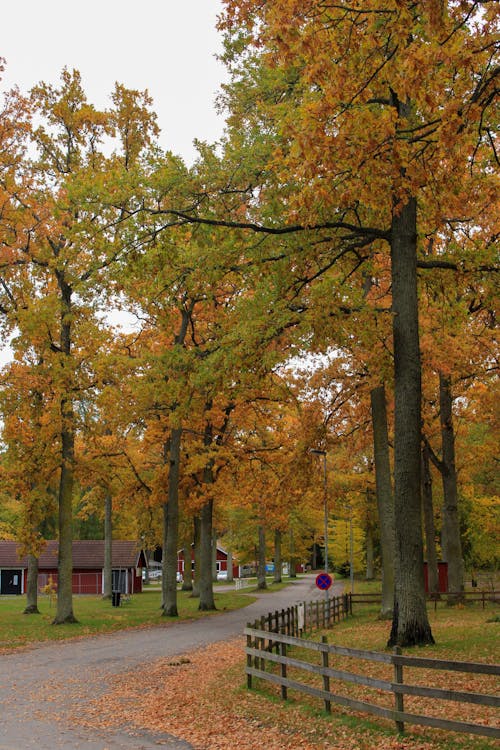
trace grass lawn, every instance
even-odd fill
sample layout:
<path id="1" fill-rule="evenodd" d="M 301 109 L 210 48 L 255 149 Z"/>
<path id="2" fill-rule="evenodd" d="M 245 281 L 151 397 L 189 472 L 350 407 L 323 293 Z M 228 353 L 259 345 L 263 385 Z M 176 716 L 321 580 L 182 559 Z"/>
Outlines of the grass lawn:
<path id="1" fill-rule="evenodd" d="M 81 595 L 74 595 L 73 600 L 74 613 L 79 622 L 74 624 L 51 625 L 56 611 L 55 598 L 51 602 L 48 596 L 39 596 L 38 606 L 40 611 L 39 615 L 24 615 L 25 596 L 7 597 L 0 597 L 0 649 L 24 646 L 32 642 L 65 639 L 77 636 L 85 636 L 128 628 L 155 625 L 178 620 L 196 618 L 210 613 L 197 611 L 199 600 L 190 598 L 189 592 L 178 591 L 178 618 L 163 617 L 160 607 L 161 601 L 160 586 L 151 586 L 139 594 L 133 595 L 130 601 L 118 607 L 113 607 L 110 600 L 103 600 L 101 596 Z M 215 590 L 214 595 L 217 611 L 228 611 L 243 607 L 255 600 L 250 594 L 237 591 L 221 592 Z"/>

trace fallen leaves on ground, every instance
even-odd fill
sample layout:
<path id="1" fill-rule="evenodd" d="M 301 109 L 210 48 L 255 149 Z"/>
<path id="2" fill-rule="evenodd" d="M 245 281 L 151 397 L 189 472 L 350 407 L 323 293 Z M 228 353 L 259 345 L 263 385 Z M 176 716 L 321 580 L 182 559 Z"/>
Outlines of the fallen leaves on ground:
<path id="1" fill-rule="evenodd" d="M 111 691 L 78 707 L 78 715 L 70 717 L 72 722 L 95 728 L 135 727 L 155 732 L 167 733 L 186 740 L 199 750 L 255 750 L 258 746 L 270 750 L 422 750 L 436 750 L 441 747 L 440 734 L 430 731 L 420 738 L 418 728 L 410 736 L 402 738 L 395 735 L 391 722 L 377 724 L 364 717 L 356 718 L 334 707 L 331 717 L 321 714 L 321 706 L 311 707 L 298 699 L 283 703 L 257 691 L 246 691 L 244 684 L 244 640 L 240 638 L 206 647 L 181 658 L 162 658 L 147 666 L 113 678 Z M 457 736 L 456 748 L 478 747 L 468 743 L 466 737 Z"/>

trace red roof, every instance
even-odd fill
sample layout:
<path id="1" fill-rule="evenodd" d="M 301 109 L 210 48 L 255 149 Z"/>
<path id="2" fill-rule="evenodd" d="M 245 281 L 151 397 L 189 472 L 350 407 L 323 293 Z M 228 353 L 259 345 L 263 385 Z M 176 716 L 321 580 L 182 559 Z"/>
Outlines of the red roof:
<path id="1" fill-rule="evenodd" d="M 102 569 L 104 565 L 104 540 L 74 540 L 73 545 L 73 567 L 81 569 Z M 126 541 L 112 540 L 112 568 L 144 567 L 146 563 L 143 552 L 134 541 Z M 27 568 L 27 556 L 19 558 L 19 542 L 0 540 L 0 568 Z M 39 568 L 57 568 L 58 560 L 58 542 L 54 540 L 49 540 L 39 558 Z"/>

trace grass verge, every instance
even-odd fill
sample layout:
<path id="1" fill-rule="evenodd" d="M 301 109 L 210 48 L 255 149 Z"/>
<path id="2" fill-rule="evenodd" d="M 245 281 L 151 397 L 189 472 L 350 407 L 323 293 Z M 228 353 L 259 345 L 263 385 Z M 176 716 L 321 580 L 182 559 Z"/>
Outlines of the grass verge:
<path id="1" fill-rule="evenodd" d="M 74 611 L 79 623 L 72 624 L 52 625 L 56 610 L 55 601 L 46 596 L 39 597 L 39 615 L 23 615 L 25 600 L 24 596 L 0 598 L 0 650 L 22 647 L 34 642 L 63 640 L 69 638 L 86 636 L 131 628 L 159 625 L 184 619 L 191 619 L 212 614 L 198 611 L 198 599 L 190 598 L 189 592 L 178 591 L 178 618 L 164 617 L 161 610 L 161 593 L 158 587 L 132 596 L 130 601 L 118 607 L 113 607 L 110 600 L 105 600 L 98 596 L 74 596 Z M 242 608 L 256 599 L 251 594 L 240 592 L 219 592 L 215 590 L 214 597 L 217 609 L 214 613 Z"/>

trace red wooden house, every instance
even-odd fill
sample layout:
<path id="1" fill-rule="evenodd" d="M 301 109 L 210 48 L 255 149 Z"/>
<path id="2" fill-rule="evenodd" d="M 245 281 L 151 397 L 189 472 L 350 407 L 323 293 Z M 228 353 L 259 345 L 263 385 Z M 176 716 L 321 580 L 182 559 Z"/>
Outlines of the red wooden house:
<path id="1" fill-rule="evenodd" d="M 104 540 L 82 540 L 73 542 L 73 594 L 103 594 L 104 548 Z M 147 566 L 144 552 L 138 548 L 136 542 L 114 540 L 112 544 L 112 589 L 125 594 L 142 592 L 142 568 Z M 0 594 L 22 594 L 26 592 L 28 560 L 26 556 L 20 558 L 18 553 L 19 545 L 14 541 L 0 541 Z M 38 588 L 40 592 L 51 581 L 57 587 L 58 541 L 49 540 L 39 558 Z"/>
<path id="2" fill-rule="evenodd" d="M 216 561 L 217 575 L 221 577 L 225 574 L 227 578 L 228 562 L 228 552 L 217 545 L 216 554 Z M 185 575 L 185 569 L 184 550 L 178 550 L 178 564 L 177 571 L 184 577 Z M 240 573 L 238 564 L 234 564 L 234 557 L 233 560 L 233 564 L 232 568 L 233 578 L 239 578 Z M 194 547 L 192 544 L 191 549 L 191 569 L 194 570 Z"/>

